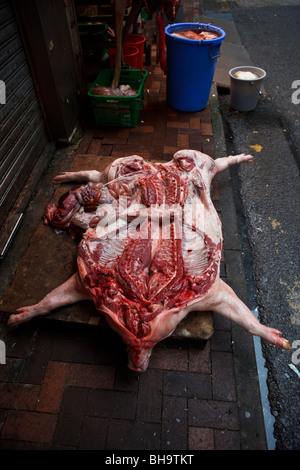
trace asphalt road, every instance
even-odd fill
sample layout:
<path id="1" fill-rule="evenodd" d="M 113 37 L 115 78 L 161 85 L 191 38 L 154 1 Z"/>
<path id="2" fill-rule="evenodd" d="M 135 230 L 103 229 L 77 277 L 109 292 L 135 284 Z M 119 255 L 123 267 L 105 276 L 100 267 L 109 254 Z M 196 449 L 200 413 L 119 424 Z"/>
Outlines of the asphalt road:
<path id="1" fill-rule="evenodd" d="M 300 50 L 300 1 L 293 1 L 291 5 L 274 6 L 271 2 L 245 1 L 230 2 L 240 5 L 230 10 L 241 39 L 255 66 L 263 68 L 267 73 L 264 83 L 266 95 L 261 97 L 255 110 L 246 113 L 236 112 L 230 108 L 228 94 L 219 94 L 220 104 L 225 124 L 228 152 L 233 153 L 245 152 L 254 154 L 254 164 L 233 168 L 231 173 L 236 200 L 242 237 L 247 280 L 251 307 L 258 310 L 260 321 L 269 326 L 279 329 L 290 342 L 292 351 L 283 351 L 263 342 L 263 353 L 268 373 L 267 377 L 270 408 L 274 419 L 274 435 L 277 449 L 300 449 L 300 274 L 300 250 L 299 246 L 300 212 Z"/>

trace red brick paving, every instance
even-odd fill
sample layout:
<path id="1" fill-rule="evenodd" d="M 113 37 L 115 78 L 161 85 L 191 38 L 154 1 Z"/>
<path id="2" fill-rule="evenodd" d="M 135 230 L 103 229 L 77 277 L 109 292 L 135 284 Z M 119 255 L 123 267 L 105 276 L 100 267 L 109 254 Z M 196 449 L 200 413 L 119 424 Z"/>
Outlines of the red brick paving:
<path id="1" fill-rule="evenodd" d="M 125 348 L 120 338 L 112 331 L 101 330 L 91 327 L 50 322 L 41 319 L 26 326 L 26 331 L 20 328 L 12 333 L 11 344 L 7 352 L 7 365 L 0 366 L 0 384 L 1 430 L 0 449 L 71 449 L 166 450 L 233 449 L 239 448 L 239 428 L 229 328 L 221 321 L 222 329 L 215 320 L 215 333 L 212 339 L 206 343 L 168 339 L 158 344 L 154 350 L 148 370 L 140 375 L 127 369 Z M 23 352 L 19 348 L 16 358 L 13 345 L 21 339 Z"/>
<path id="2" fill-rule="evenodd" d="M 239 427 L 232 354 L 230 322 L 217 316 L 214 322 L 215 334 L 207 343 L 168 339 L 157 345 L 153 352 L 148 370 L 141 374 L 130 371 L 126 365 L 126 350 L 120 338 L 113 332 L 84 326 L 52 323 L 41 319 L 21 327 L 8 334 L 7 364 L 0 367 L 0 449 L 68 450 L 187 450 L 240 449 Z M 165 77 L 158 66 L 151 66 L 145 86 L 145 100 L 137 126 L 133 129 L 121 128 L 90 129 L 85 133 L 77 153 L 121 157 L 134 153 L 149 159 L 167 160 L 177 151 L 183 148 L 190 148 L 202 151 L 214 157 L 214 146 L 209 106 L 201 112 L 183 113 L 167 108 Z M 218 208 L 219 188 L 216 180 L 212 187 L 213 200 Z M 225 274 L 224 262 L 221 273 Z"/>

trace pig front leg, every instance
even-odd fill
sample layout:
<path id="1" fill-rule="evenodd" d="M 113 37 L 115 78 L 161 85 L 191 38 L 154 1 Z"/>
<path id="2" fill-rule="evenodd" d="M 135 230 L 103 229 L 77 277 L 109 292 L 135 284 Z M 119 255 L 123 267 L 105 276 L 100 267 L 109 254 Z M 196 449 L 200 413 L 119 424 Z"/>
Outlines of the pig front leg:
<path id="1" fill-rule="evenodd" d="M 270 344 L 271 344 L 286 350 L 290 350 L 291 348 L 289 341 L 281 337 L 281 332 L 273 328 L 268 327 L 261 324 L 246 305 L 242 302 L 228 285 L 220 279 L 219 282 L 219 288 L 218 293 L 211 307 L 211 309 L 235 322 L 245 328 L 250 334 L 259 336 Z"/>
<path id="2" fill-rule="evenodd" d="M 23 307 L 17 309 L 18 314 L 14 314 L 9 317 L 7 325 L 14 326 L 24 322 L 26 322 L 37 316 L 41 316 L 46 315 L 56 308 L 75 303 L 82 300 L 90 299 L 90 298 L 85 291 L 77 274 L 76 273 L 64 283 L 50 292 L 38 303 L 34 305 Z"/>
<path id="3" fill-rule="evenodd" d="M 101 172 L 100 172 L 96 170 L 82 170 L 84 171 L 72 172 L 64 172 L 61 174 L 54 177 L 54 182 L 57 183 L 76 182 L 80 182 L 84 183 L 93 182 L 98 183 L 96 182 L 101 182 Z"/>
<path id="4" fill-rule="evenodd" d="M 214 161 L 215 163 L 215 174 L 219 173 L 225 170 L 230 166 L 241 163 L 246 162 L 252 162 L 253 160 L 253 156 L 251 155 L 247 155 L 244 153 L 242 154 L 219 158 Z"/>

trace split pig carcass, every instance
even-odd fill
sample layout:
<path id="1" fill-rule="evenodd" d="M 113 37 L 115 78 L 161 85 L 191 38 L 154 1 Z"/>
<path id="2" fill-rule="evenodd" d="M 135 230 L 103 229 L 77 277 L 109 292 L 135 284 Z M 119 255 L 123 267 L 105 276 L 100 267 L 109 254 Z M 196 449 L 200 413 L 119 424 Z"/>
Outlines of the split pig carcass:
<path id="1" fill-rule="evenodd" d="M 78 270 L 71 278 L 48 294 L 38 304 L 20 308 L 9 319 L 9 324 L 14 325 L 27 321 L 38 315 L 44 315 L 61 306 L 88 299 L 93 301 L 97 310 L 104 315 L 109 325 L 120 335 L 127 347 L 129 369 L 142 372 L 146 370 L 153 347 L 160 341 L 170 336 L 182 319 L 191 311 L 214 311 L 241 325 L 250 333 L 261 337 L 269 343 L 285 349 L 290 349 L 289 343 L 278 330 L 262 325 L 247 307 L 220 277 L 220 263 L 223 239 L 220 219 L 211 200 L 210 188 L 213 177 L 233 164 L 252 161 L 252 156 L 243 154 L 214 160 L 201 152 L 192 150 L 183 150 L 176 153 L 171 161 L 163 163 L 145 161 L 142 157 L 135 155 L 115 160 L 103 172 L 93 171 L 67 172 L 54 178 L 57 183 L 80 181 L 84 183 L 63 196 L 57 205 L 48 204 L 43 220 L 54 227 L 71 231 L 80 228 L 82 236 L 78 245 L 77 260 Z"/>

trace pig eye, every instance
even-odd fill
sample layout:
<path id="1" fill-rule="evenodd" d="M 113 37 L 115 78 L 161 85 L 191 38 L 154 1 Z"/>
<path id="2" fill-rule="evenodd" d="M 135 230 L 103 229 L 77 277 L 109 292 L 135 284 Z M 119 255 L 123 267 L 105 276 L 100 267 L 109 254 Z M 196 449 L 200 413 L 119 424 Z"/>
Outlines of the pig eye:
<path id="1" fill-rule="evenodd" d="M 178 159 L 178 163 L 181 168 L 186 171 L 191 171 L 196 165 L 193 158 L 191 157 L 183 157 Z"/>

